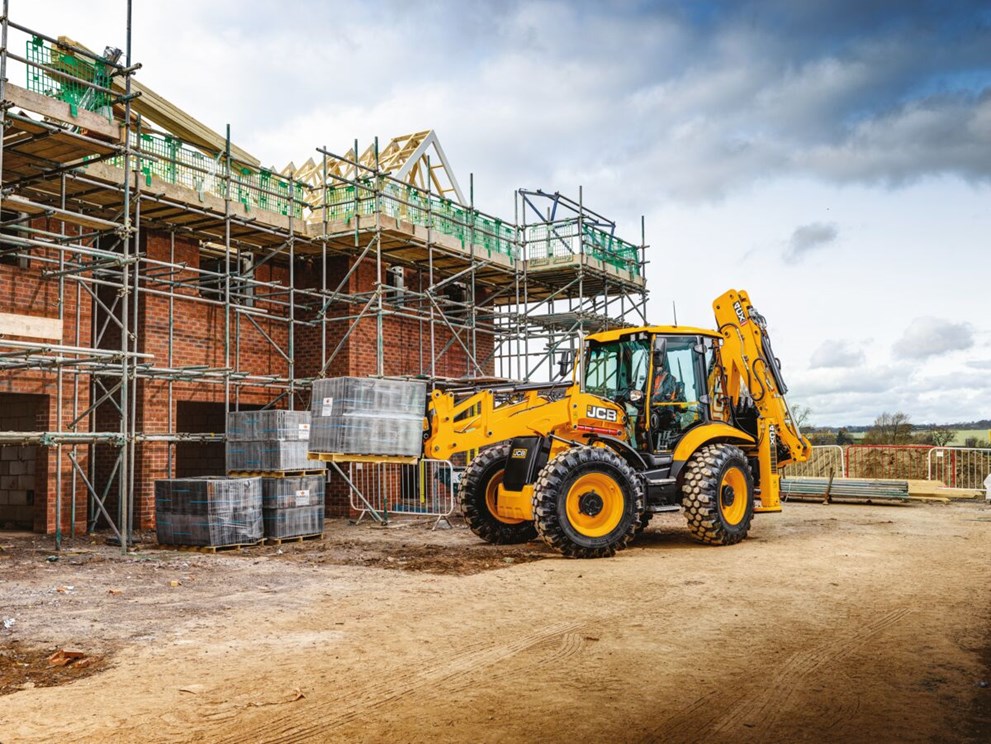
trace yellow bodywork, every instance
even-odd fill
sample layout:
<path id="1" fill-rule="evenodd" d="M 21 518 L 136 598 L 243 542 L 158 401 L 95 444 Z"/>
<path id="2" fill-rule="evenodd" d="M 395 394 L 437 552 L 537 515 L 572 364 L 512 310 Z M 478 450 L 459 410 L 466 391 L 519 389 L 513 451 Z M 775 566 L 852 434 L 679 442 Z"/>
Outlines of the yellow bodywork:
<path id="1" fill-rule="evenodd" d="M 537 390 L 529 391 L 518 401 L 496 406 L 493 391 L 483 390 L 459 400 L 452 394 L 435 390 L 431 392 L 430 407 L 431 411 L 430 432 L 424 444 L 424 455 L 436 459 L 448 459 L 454 454 L 525 436 L 552 437 L 550 454 L 551 458 L 574 444 L 586 444 L 591 436 L 605 436 L 624 441 L 628 440 L 626 412 L 616 403 L 581 391 L 577 384 L 572 384 L 561 398 L 553 401 L 541 396 Z M 527 485 L 520 491 L 507 490 L 499 482 L 497 492 L 489 502 L 490 511 L 500 519 L 511 522 L 533 519 L 533 485 Z"/>
<path id="2" fill-rule="evenodd" d="M 551 453 L 567 448 L 570 443 L 584 443 L 593 434 L 627 440 L 626 412 L 614 402 L 581 391 L 577 384 L 573 384 L 559 400 L 548 400 L 537 390 L 526 392 L 521 400 L 496 406 L 492 390 L 483 390 L 459 400 L 452 394 L 435 390 L 431 392 L 430 406 L 431 412 L 430 433 L 424 444 L 424 455 L 436 459 L 448 459 L 451 455 L 524 436 L 555 436 Z"/>

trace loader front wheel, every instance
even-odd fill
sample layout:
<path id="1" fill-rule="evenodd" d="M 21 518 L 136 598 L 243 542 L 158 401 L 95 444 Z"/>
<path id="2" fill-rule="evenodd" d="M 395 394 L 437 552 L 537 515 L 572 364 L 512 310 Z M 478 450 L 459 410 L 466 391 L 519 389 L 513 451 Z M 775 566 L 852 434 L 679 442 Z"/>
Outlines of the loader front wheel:
<path id="1" fill-rule="evenodd" d="M 468 466 L 461 480 L 459 498 L 463 515 L 472 532 L 491 544 L 520 544 L 534 539 L 537 535 L 534 525 L 529 521 L 505 518 L 498 515 L 496 509 L 498 487 L 501 483 L 510 447 L 508 443 L 483 450 Z"/>
<path id="2" fill-rule="evenodd" d="M 534 489 L 534 510 L 536 529 L 543 540 L 566 556 L 580 558 L 595 558 L 612 556 L 616 551 L 625 548 L 633 538 L 644 510 L 643 488 L 633 469 L 611 449 L 584 446 L 569 449 L 555 457 L 542 469 Z"/>
<path id="3" fill-rule="evenodd" d="M 727 444 L 713 444 L 700 448 L 686 463 L 682 490 L 683 506 L 693 538 L 699 542 L 715 545 L 730 545 L 742 541 L 748 534 L 754 512 L 754 490 L 752 474 L 745 454 L 737 447 Z"/>

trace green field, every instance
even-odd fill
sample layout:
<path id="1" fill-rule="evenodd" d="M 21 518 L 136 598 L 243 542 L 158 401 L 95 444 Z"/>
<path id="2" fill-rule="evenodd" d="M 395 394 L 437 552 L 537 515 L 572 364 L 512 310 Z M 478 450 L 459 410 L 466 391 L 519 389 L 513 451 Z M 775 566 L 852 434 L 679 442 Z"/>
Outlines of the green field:
<path id="1" fill-rule="evenodd" d="M 987 441 L 991 436 L 991 432 L 985 429 L 956 429 L 954 438 L 948 446 L 962 446 L 967 439 L 972 437 L 976 438 L 980 441 Z"/>

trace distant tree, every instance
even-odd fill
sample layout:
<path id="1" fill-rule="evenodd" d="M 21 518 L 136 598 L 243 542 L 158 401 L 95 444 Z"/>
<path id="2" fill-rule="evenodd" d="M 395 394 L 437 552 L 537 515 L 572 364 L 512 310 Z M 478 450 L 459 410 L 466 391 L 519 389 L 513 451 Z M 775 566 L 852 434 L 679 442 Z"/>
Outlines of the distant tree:
<path id="1" fill-rule="evenodd" d="M 867 444 L 908 444 L 913 442 L 913 428 L 908 415 L 902 412 L 890 413 L 884 412 L 876 418 L 874 423 L 865 434 L 863 441 Z"/>
<path id="2" fill-rule="evenodd" d="M 842 428 L 838 430 L 835 439 L 835 444 L 840 445 L 845 445 L 854 443 L 855 440 L 850 435 L 846 428 Z"/>
<path id="3" fill-rule="evenodd" d="M 944 447 L 951 443 L 954 439 L 956 434 L 952 429 L 931 425 L 923 432 L 916 436 L 919 443 L 930 444 L 936 447 Z"/>
<path id="4" fill-rule="evenodd" d="M 820 430 L 816 429 L 803 431 L 803 433 L 813 446 L 831 445 L 835 443 L 835 435 L 831 430 L 825 429 Z"/>
<path id="5" fill-rule="evenodd" d="M 790 408 L 792 419 L 800 430 L 805 428 L 809 425 L 812 414 L 812 410 L 810 407 L 799 404 Z"/>

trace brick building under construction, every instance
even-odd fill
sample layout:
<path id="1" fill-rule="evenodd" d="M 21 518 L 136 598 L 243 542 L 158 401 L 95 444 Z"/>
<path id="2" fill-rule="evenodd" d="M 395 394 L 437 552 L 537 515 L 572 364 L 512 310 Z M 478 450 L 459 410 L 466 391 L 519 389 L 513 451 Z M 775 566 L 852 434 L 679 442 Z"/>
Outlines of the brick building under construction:
<path id="1" fill-rule="evenodd" d="M 0 153 L 0 527 L 70 535 L 104 522 L 120 534 L 154 525 L 154 479 L 223 473 L 225 414 L 235 410 L 306 407 L 311 380 L 333 375 L 422 376 L 436 382 L 490 378 L 525 380 L 548 376 L 558 351 L 573 348 L 580 333 L 645 321 L 644 238 L 637 245 L 617 238 L 614 223 L 575 200 L 539 191 L 518 190 L 512 222 L 483 213 L 463 192 L 432 130 L 335 154 L 318 148 L 303 165 L 267 170 L 260 161 L 139 83 L 130 56 L 109 48 L 102 54 L 24 26 L 4 14 L 0 58 L 0 95 L 4 112 Z M 335 500 L 329 513 L 348 508 Z"/>

